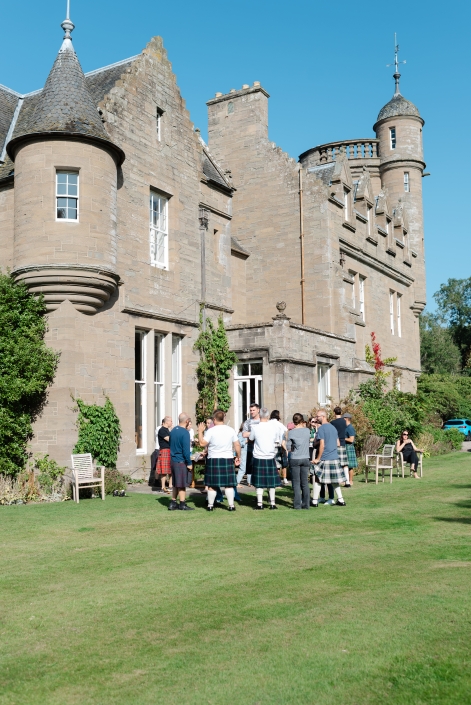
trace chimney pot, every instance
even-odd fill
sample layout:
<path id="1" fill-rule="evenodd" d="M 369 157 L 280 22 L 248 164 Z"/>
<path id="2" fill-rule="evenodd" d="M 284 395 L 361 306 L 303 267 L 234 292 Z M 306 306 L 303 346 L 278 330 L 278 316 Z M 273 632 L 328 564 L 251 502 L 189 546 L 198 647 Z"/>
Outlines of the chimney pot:
<path id="1" fill-rule="evenodd" d="M 259 87 L 260 85 L 260 81 L 254 81 L 253 86 L 255 87 Z"/>
<path id="2" fill-rule="evenodd" d="M 243 84 L 242 89 L 248 89 L 249 87 L 249 85 L 247 84 Z"/>

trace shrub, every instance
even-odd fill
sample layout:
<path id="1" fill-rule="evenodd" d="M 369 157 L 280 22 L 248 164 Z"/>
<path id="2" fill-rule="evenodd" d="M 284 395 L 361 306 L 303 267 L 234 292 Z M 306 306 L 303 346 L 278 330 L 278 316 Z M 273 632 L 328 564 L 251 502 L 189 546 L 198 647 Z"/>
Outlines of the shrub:
<path id="1" fill-rule="evenodd" d="M 454 450 L 459 450 L 463 441 L 463 435 L 457 429 L 443 430 L 429 425 L 424 427 L 423 431 L 417 438 L 415 442 L 416 446 L 424 451 L 426 456 L 429 455 L 433 456 L 448 453 Z"/>
<path id="2" fill-rule="evenodd" d="M 44 344 L 44 339 L 47 328 L 45 315 L 46 311 L 42 297 L 36 298 L 30 294 L 24 284 L 17 284 L 10 275 L 0 274 L 0 473 L 15 475 L 24 468 L 27 458 L 26 446 L 33 434 L 32 424 L 40 413 L 46 400 L 46 390 L 53 380 L 58 362 L 58 354 Z"/>
<path id="3" fill-rule="evenodd" d="M 105 494 L 110 495 L 116 490 L 120 491 L 126 489 L 126 479 L 124 475 L 115 468 L 105 468 Z"/>
<path id="4" fill-rule="evenodd" d="M 35 457 L 34 463 L 36 472 L 38 470 L 37 478 L 40 488 L 50 495 L 57 485 L 58 480 L 62 479 L 66 471 L 66 468 L 59 466 L 57 462 L 50 458 L 47 453 L 43 458 Z"/>
<path id="5" fill-rule="evenodd" d="M 455 428 L 451 428 L 443 431 L 444 436 L 445 436 L 452 447 L 453 450 L 459 450 L 461 449 L 464 438 L 463 434 Z"/>
<path id="6" fill-rule="evenodd" d="M 79 432 L 77 443 L 73 450 L 74 454 L 90 453 L 97 463 L 108 468 L 116 468 L 121 432 L 120 423 L 111 400 L 107 396 L 104 406 L 86 404 L 82 399 L 76 399 L 79 414 L 77 422 Z"/>
<path id="7" fill-rule="evenodd" d="M 454 417 L 471 418 L 471 378 L 455 375 L 437 374 L 429 375 L 425 374 L 420 377 L 418 381 L 418 396 L 422 403 L 429 413 L 438 415 L 443 422 Z"/>

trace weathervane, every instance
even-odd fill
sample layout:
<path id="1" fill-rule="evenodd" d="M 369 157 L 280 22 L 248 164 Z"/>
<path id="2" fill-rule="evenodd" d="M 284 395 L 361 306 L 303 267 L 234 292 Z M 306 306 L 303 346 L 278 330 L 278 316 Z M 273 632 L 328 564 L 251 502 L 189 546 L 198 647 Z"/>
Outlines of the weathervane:
<path id="1" fill-rule="evenodd" d="M 66 19 L 62 22 L 61 27 L 64 29 L 65 33 L 64 39 L 71 40 L 71 33 L 75 26 L 70 19 L 70 0 L 67 1 Z"/>
<path id="2" fill-rule="evenodd" d="M 395 56 L 394 63 L 386 65 L 388 67 L 395 66 L 395 72 L 393 76 L 395 80 L 395 96 L 400 94 L 399 84 L 399 80 L 401 75 L 399 72 L 399 64 L 406 64 L 406 60 L 402 61 L 398 60 L 399 49 L 399 45 L 397 43 L 397 36 L 395 32 L 394 36 Z"/>

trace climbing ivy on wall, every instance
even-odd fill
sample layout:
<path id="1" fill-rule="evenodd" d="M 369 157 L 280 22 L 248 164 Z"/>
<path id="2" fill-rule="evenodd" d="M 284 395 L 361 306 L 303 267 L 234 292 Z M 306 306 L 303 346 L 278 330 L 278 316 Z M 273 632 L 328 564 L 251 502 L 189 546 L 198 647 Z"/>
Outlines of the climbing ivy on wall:
<path id="1" fill-rule="evenodd" d="M 231 405 L 231 400 L 228 381 L 233 367 L 237 362 L 237 356 L 230 350 L 222 315 L 218 319 L 217 326 L 208 318 L 206 322 L 206 330 L 203 330 L 202 309 L 200 315 L 200 331 L 194 347 L 200 354 L 200 360 L 197 367 L 197 387 L 199 395 L 196 405 L 196 417 L 198 423 L 211 416 L 217 408 L 227 411 Z"/>
<path id="2" fill-rule="evenodd" d="M 75 399 L 79 412 L 77 421 L 78 431 L 78 441 L 72 453 L 91 453 L 98 465 L 102 465 L 108 468 L 116 468 L 121 432 L 120 422 L 110 398 L 106 397 L 105 405 L 89 405 L 80 399 Z"/>

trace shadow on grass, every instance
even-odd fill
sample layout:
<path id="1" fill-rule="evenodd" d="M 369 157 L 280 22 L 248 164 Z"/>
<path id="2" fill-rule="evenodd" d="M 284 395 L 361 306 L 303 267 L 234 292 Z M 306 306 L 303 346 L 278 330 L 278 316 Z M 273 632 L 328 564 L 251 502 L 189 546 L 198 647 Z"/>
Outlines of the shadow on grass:
<path id="1" fill-rule="evenodd" d="M 207 503 L 206 494 L 196 495 L 198 494 L 192 494 L 186 498 L 189 505 L 193 505 L 197 508 L 206 509 Z M 240 494 L 241 498 L 239 502 L 236 502 L 236 506 L 254 508 L 256 504 L 256 499 L 255 495 Z M 292 507 L 292 500 L 290 496 L 284 493 L 282 495 L 277 493 L 276 500 L 277 506 L 284 507 Z M 168 509 L 171 499 L 169 496 L 157 496 L 156 501 L 163 507 Z M 215 509 L 219 509 L 228 510 L 228 505 L 224 502 L 215 504 Z M 265 505 L 269 502 L 266 493 L 264 497 Z"/>
<path id="2" fill-rule="evenodd" d="M 432 518 L 436 521 L 441 521 L 447 523 L 461 523 L 469 525 L 471 525 L 471 518 L 465 517 L 434 517 Z"/>

